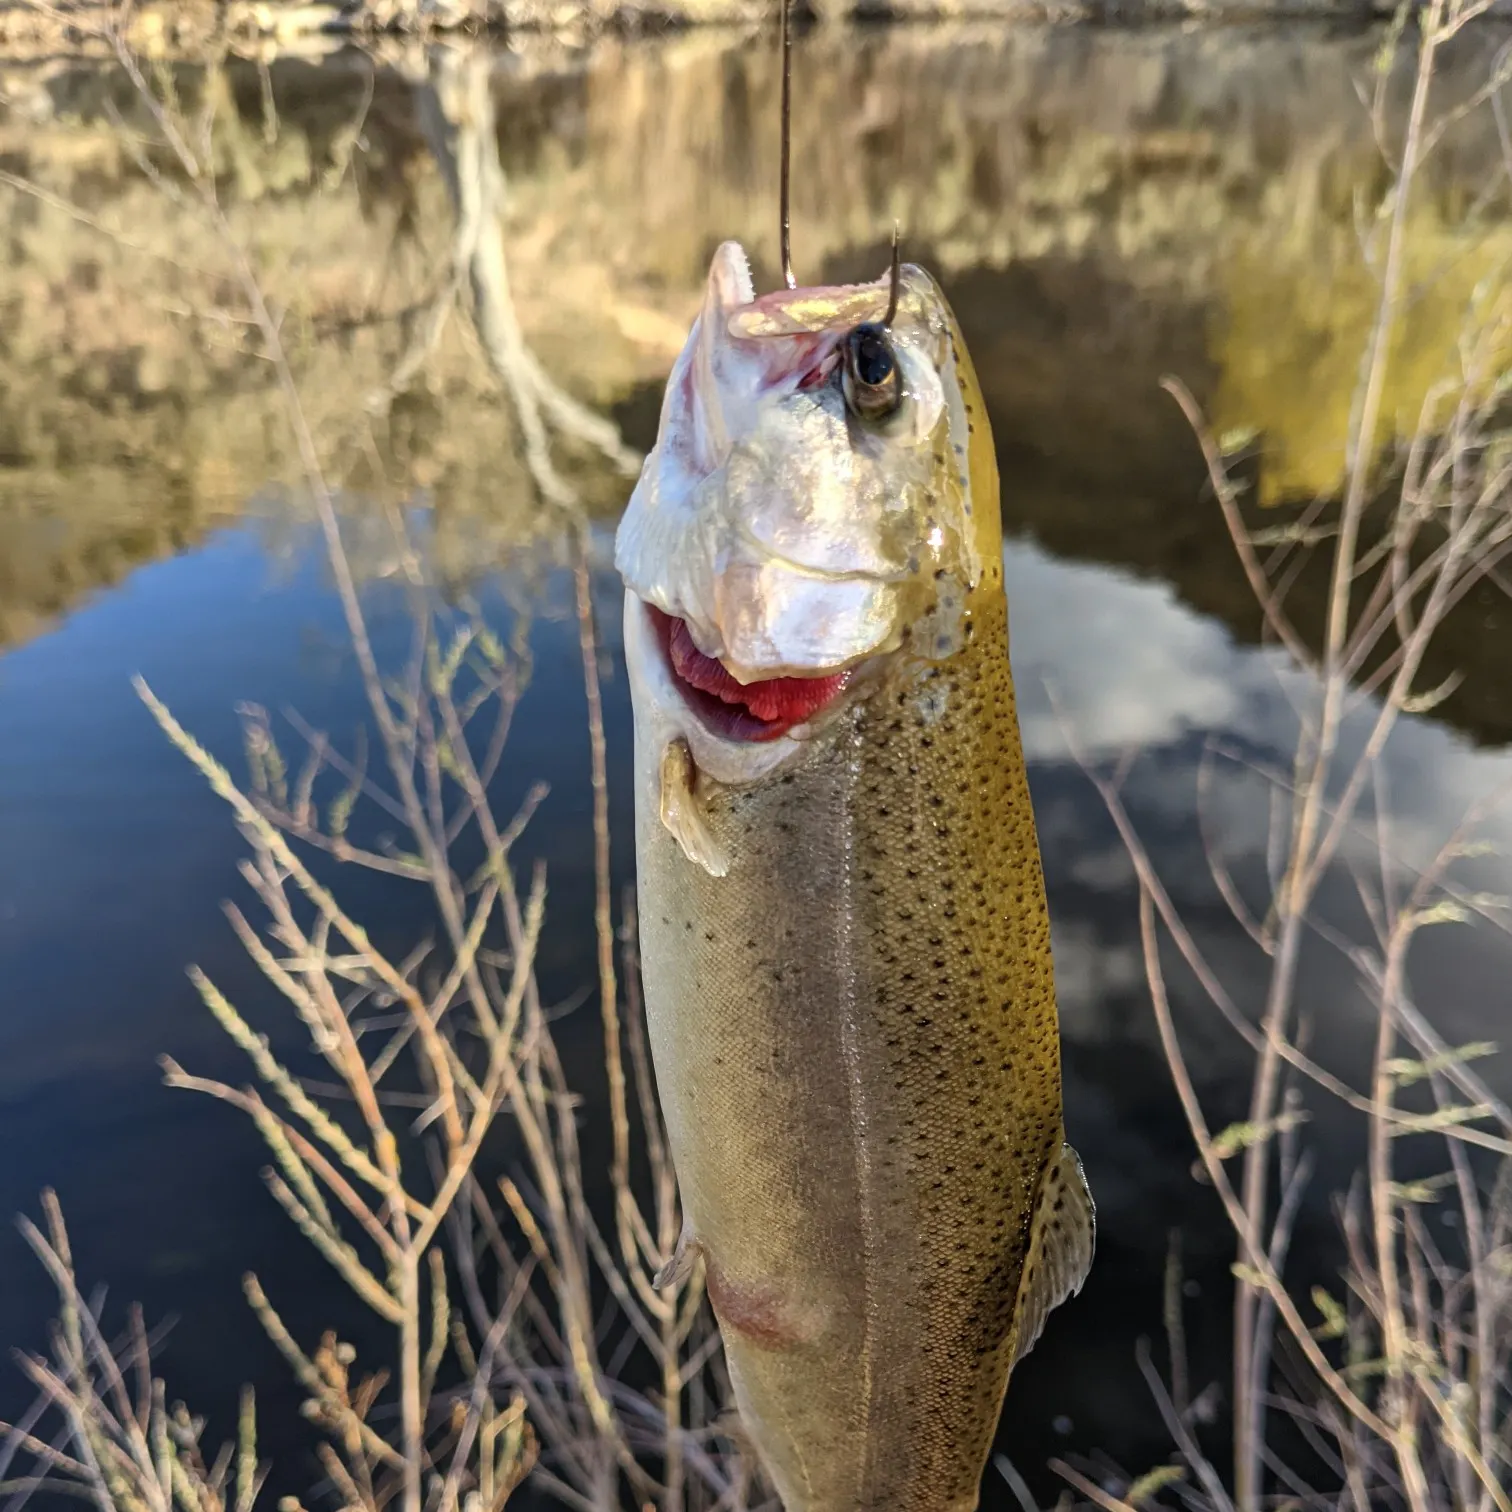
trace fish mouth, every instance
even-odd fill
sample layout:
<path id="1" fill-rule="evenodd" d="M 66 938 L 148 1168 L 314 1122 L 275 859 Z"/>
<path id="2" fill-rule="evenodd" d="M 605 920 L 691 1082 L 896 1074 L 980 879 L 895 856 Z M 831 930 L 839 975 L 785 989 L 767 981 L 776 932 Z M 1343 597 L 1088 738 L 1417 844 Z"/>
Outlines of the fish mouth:
<path id="1" fill-rule="evenodd" d="M 809 676 L 780 676 L 743 683 L 736 679 L 720 661 L 698 650 L 684 620 L 668 614 L 653 604 L 641 601 L 673 681 L 686 704 L 713 733 L 729 741 L 759 743 L 777 740 L 833 704 L 852 682 L 852 670 Z"/>

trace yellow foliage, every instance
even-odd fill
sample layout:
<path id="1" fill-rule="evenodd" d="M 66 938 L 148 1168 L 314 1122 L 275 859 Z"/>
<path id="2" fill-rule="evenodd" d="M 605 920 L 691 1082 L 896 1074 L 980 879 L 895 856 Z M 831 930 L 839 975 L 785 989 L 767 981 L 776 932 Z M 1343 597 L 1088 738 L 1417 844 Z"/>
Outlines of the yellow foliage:
<path id="1" fill-rule="evenodd" d="M 1378 273 L 1368 265 L 1352 223 L 1295 227 L 1275 240 L 1234 239 L 1217 269 L 1214 345 L 1220 373 L 1211 411 L 1216 432 L 1255 433 L 1261 450 L 1260 503 L 1267 504 L 1340 492 L 1351 417 L 1379 299 Z M 1512 227 L 1505 222 L 1452 221 L 1440 205 L 1426 202 L 1409 211 L 1404 285 L 1408 292 L 1392 323 L 1377 453 L 1449 413 L 1461 389 L 1484 398 L 1512 364 L 1512 299 L 1506 279 L 1512 260 Z M 1465 332 L 1477 330 L 1480 339 L 1467 351 Z"/>

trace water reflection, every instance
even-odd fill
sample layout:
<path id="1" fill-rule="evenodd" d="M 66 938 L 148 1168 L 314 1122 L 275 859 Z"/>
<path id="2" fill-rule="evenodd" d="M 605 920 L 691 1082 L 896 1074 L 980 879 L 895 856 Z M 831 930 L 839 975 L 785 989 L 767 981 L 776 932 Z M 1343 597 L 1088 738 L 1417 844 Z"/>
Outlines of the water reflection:
<path id="1" fill-rule="evenodd" d="M 1098 760 L 1138 747 L 1128 801 L 1163 873 L 1243 1002 L 1256 965 L 1214 894 L 1194 817 L 1198 768 L 1211 732 L 1258 764 L 1290 751 L 1296 721 L 1181 418 L 1156 381 L 1178 371 L 1226 429 L 1258 433 L 1257 497 L 1278 506 L 1337 482 L 1337 426 L 1365 319 L 1349 251 L 1354 188 L 1377 182 L 1379 153 L 1350 81 L 1368 71 L 1376 40 L 1300 30 L 1120 33 L 957 29 L 815 34 L 801 48 L 794 251 L 806 277 L 874 275 L 886 225 L 900 217 L 913 255 L 938 267 L 966 328 L 1000 440 L 1017 679 L 1052 908 L 1067 1048 L 1067 1112 L 1103 1210 L 1100 1267 L 1021 1372 L 1003 1441 L 1027 1474 L 1054 1447 L 1104 1448 L 1140 1468 L 1168 1447 L 1131 1362 L 1134 1337 L 1155 1329 L 1168 1230 L 1185 1229 L 1199 1370 L 1222 1361 L 1228 1240 L 1191 1159 L 1151 1032 L 1123 848 L 1068 748 Z M 229 1113 L 156 1087 L 155 1054 L 236 1079 L 239 1066 L 181 976 L 195 960 L 260 1022 L 293 1043 L 219 916 L 241 850 L 221 808 L 165 744 L 127 686 L 138 670 L 213 751 L 234 758 L 237 701 L 293 707 L 337 733 L 363 718 L 344 632 L 306 525 L 277 383 L 255 359 L 214 237 L 195 217 L 170 214 L 106 112 L 135 108 L 120 78 L 58 64 L 5 77 L 0 161 L 131 238 L 129 247 L 34 197 L 8 202 L 11 255 L 0 281 L 0 786 L 0 1146 L 0 1209 L 29 1208 L 44 1181 L 61 1188 L 84 1272 L 183 1320 L 166 1361 L 172 1385 L 223 1416 L 244 1373 L 266 1388 L 268 1448 L 289 1453 L 288 1488 L 307 1483 L 287 1379 L 238 1299 L 237 1275 L 252 1266 L 288 1299 L 295 1330 L 357 1325 L 351 1308 L 258 1188 L 256 1141 Z M 501 804 L 545 772 L 555 788 L 524 849 L 552 863 L 545 989 L 565 1001 L 582 985 L 591 876 L 586 743 L 574 628 L 562 622 L 559 525 L 520 459 L 530 442 L 499 390 L 515 379 L 598 406 L 647 444 L 663 375 L 691 316 L 709 249 L 724 235 L 771 246 L 775 75 L 769 50 L 722 36 L 576 53 L 359 57 L 181 72 L 185 101 L 217 103 L 220 193 L 279 305 L 312 431 L 346 500 L 384 651 L 399 655 L 409 623 L 388 582 L 386 511 L 420 506 L 438 578 L 479 585 L 500 617 L 530 605 L 534 672 L 501 779 Z M 1442 655 L 1465 679 L 1435 720 L 1404 725 L 1392 754 L 1397 846 L 1415 860 L 1442 842 L 1469 799 L 1512 778 L 1506 605 L 1488 589 L 1453 620 Z M 1438 291 L 1408 326 L 1399 417 L 1442 369 L 1470 287 L 1506 249 L 1499 145 L 1477 116 L 1434 163 L 1414 246 Z M 1426 937 L 1423 1006 L 1451 1042 L 1494 1037 L 1508 1018 L 1508 937 L 1490 927 Z M 1359 1063 L 1363 1006 L 1346 963 L 1321 949 L 1305 976 L 1318 1058 L 1346 1070 Z M 1189 995 L 1177 999 L 1216 1120 L 1241 1110 L 1248 1052 Z M 1241 877 L 1263 875 L 1267 817 L 1263 787 L 1234 769 L 1221 786 L 1216 840 Z M 490 171 L 489 100 L 496 106 L 513 332 L 465 192 L 464 160 Z M 0 1338 L 38 1343 L 47 1302 L 35 1268 L 11 1238 L 0 1244 Z M 1325 1196 L 1358 1162 L 1357 1131 L 1321 1107 L 1324 1162 L 1305 1227 L 1304 1265 L 1330 1266 Z M 558 466 L 608 528 L 626 488 L 614 457 L 581 428 Z M 626 687 L 607 684 L 617 866 L 629 867 Z M 342 878 L 381 944 L 414 937 L 407 894 Z M 1481 33 L 1450 59 L 1448 92 L 1474 89 L 1499 38 Z M 612 656 L 617 588 L 599 572 Z"/>
<path id="2" fill-rule="evenodd" d="M 1004 451 L 1009 513 L 1061 553 L 1141 565 L 1250 638 L 1257 624 L 1231 552 L 1177 496 L 1194 499 L 1201 473 L 1183 421 L 1156 381 L 1178 371 L 1226 435 L 1258 438 L 1257 496 L 1274 502 L 1332 487 L 1343 458 L 1337 432 L 1366 322 L 1355 200 L 1380 186 L 1381 154 L 1356 88 L 1370 85 L 1378 38 L 1296 27 L 1215 32 L 948 28 L 814 33 L 799 50 L 795 247 L 807 276 L 874 275 L 895 215 L 914 255 L 943 270 L 985 378 Z M 289 481 L 290 453 L 271 376 L 251 362 L 231 289 L 195 274 L 225 269 L 210 229 L 166 210 L 112 123 L 137 107 L 120 77 L 59 63 L 6 73 L 0 159 L 129 237 L 141 254 L 36 200 L 15 198 L 5 287 L 7 395 L 0 413 L 0 635 L 15 640 L 95 584 L 199 537 L 271 477 Z M 397 496 L 430 489 L 442 520 L 489 531 L 494 551 L 533 533 L 539 517 L 516 467 L 516 427 L 470 337 L 453 322 L 426 343 L 439 301 L 460 273 L 446 149 L 436 130 L 434 57 L 341 55 L 180 73 L 182 98 L 221 111 L 215 158 L 231 222 L 282 299 L 310 419 L 356 486 Z M 508 196 L 509 275 L 525 338 L 553 378 L 648 437 L 658 384 L 689 320 L 710 248 L 731 234 L 767 258 L 775 176 L 771 50 L 722 35 L 696 34 L 660 44 L 510 52 L 491 65 Z M 1416 292 L 1388 408 L 1410 430 L 1423 389 L 1455 359 L 1454 332 L 1477 283 L 1506 256 L 1506 180 L 1491 112 L 1470 112 L 1430 160 L 1410 241 Z M 1468 676 L 1444 716 L 1492 739 L 1512 734 L 1512 703 L 1494 669 L 1506 619 L 1485 595 L 1452 622 L 1446 641 Z M 1493 27 L 1467 35 L 1443 63 L 1444 105 L 1482 85 L 1503 35 Z M 423 381 L 371 412 L 416 343 L 427 350 Z M 607 510 L 623 489 L 586 455 L 579 482 Z M 1399 130 L 1402 88 L 1392 87 L 1384 118 Z"/>

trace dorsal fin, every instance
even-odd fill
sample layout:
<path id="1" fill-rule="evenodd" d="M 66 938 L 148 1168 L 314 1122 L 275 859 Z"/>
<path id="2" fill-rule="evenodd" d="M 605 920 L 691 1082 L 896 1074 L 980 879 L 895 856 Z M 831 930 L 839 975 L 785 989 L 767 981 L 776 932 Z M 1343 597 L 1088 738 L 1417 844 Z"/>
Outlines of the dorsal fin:
<path id="1" fill-rule="evenodd" d="M 1013 1364 L 1017 1364 L 1038 1340 L 1050 1311 L 1080 1291 L 1091 1265 L 1095 1246 L 1095 1208 L 1077 1152 L 1066 1142 L 1048 1165 L 1033 1223 L 1016 1312 Z"/>

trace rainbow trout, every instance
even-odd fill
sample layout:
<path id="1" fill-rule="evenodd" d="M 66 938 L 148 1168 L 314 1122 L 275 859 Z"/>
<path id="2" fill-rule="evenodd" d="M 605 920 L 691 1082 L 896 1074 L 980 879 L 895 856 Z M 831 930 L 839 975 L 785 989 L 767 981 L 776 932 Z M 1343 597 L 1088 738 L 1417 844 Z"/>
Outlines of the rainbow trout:
<path id="1" fill-rule="evenodd" d="M 716 251 L 701 312 L 667 385 L 660 430 L 616 537 L 633 701 L 641 948 L 651 1049 L 686 1221 L 661 1283 L 702 1261 L 743 1425 L 788 1512 L 965 1512 L 973 1507 L 1012 1365 L 1035 1343 L 1050 1310 L 1081 1287 L 1094 1249 L 1094 1209 L 1075 1151 L 1064 1141 L 1058 1034 L 1047 909 L 1010 674 L 996 462 L 985 410 L 959 327 L 934 279 L 914 265 L 877 284 L 754 293 L 744 253 L 732 242 Z"/>

